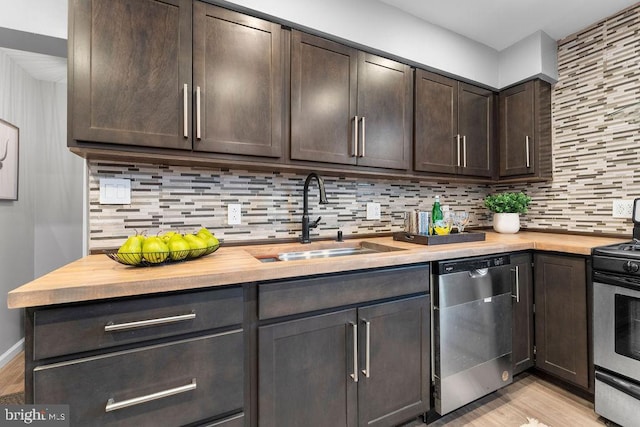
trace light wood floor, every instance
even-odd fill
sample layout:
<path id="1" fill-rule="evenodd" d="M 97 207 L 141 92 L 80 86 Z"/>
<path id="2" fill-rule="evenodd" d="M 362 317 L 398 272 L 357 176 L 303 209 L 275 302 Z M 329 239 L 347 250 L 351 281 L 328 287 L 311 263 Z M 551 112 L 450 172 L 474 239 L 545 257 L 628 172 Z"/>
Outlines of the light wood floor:
<path id="1" fill-rule="evenodd" d="M 599 427 L 606 425 L 604 420 L 593 411 L 593 404 L 535 375 L 526 373 L 518 376 L 513 384 L 429 424 L 429 427 L 456 427 L 460 426 L 483 427 L 517 427 L 528 423 L 527 417 L 534 418 L 550 427 Z M 0 370 L 0 396 L 24 391 L 24 353 L 22 353 Z M 405 427 L 425 426 L 415 421 Z"/>
<path id="2" fill-rule="evenodd" d="M 464 426 L 477 427 L 518 427 L 529 423 L 528 418 L 532 418 L 550 427 L 601 427 L 606 424 L 605 420 L 594 412 L 592 403 L 565 390 L 533 374 L 524 373 L 515 378 L 514 383 L 429 424 L 429 427 L 460 427 Z M 426 426 L 418 422 L 410 424 L 410 427 Z"/>
<path id="3" fill-rule="evenodd" d="M 24 391 L 24 352 L 22 352 L 0 370 L 0 396 L 11 394 Z"/>

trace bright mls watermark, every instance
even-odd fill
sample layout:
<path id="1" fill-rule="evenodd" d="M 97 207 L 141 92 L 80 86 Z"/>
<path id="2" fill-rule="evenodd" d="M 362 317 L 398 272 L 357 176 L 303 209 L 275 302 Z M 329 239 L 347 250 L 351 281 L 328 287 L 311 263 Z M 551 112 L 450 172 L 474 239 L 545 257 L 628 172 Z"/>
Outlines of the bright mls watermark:
<path id="1" fill-rule="evenodd" d="M 0 409 L 0 427 L 19 426 L 23 426 L 28 425 L 40 427 L 69 427 L 69 405 L 3 405 Z"/>

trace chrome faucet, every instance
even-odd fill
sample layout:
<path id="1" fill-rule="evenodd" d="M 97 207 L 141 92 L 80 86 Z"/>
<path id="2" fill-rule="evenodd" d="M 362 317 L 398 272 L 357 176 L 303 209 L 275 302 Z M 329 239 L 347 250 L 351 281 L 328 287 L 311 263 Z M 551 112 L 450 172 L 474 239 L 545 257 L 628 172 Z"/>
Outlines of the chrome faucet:
<path id="1" fill-rule="evenodd" d="M 312 172 L 307 176 L 304 184 L 303 203 L 302 230 L 301 243 L 310 243 L 310 229 L 317 227 L 322 217 L 320 217 L 315 221 L 311 222 L 309 221 L 308 206 L 308 200 L 309 184 L 314 177 L 318 183 L 320 195 L 320 199 L 319 203 L 324 204 L 328 204 L 326 197 L 323 179 L 316 173 Z"/>

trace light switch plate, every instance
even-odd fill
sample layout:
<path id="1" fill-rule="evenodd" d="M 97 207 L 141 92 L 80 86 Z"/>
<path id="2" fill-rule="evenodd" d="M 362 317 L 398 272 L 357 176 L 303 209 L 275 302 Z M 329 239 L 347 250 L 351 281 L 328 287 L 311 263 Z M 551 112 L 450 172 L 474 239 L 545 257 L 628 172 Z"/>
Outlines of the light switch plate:
<path id="1" fill-rule="evenodd" d="M 381 211 L 380 204 L 378 203 L 371 202 L 367 203 L 367 220 L 379 220 L 381 217 Z"/>
<path id="2" fill-rule="evenodd" d="M 131 183 L 129 179 L 101 178 L 100 181 L 100 199 L 98 203 L 108 205 L 127 205 L 131 204 Z"/>

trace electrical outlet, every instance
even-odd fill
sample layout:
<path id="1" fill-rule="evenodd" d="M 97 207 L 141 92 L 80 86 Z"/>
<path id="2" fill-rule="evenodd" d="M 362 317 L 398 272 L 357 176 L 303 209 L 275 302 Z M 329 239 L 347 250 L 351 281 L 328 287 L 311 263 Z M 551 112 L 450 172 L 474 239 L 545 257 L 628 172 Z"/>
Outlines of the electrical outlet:
<path id="1" fill-rule="evenodd" d="M 229 204 L 228 207 L 228 221 L 227 221 L 229 225 L 237 225 L 241 224 L 241 204 Z"/>
<path id="2" fill-rule="evenodd" d="M 613 201 L 612 212 L 612 216 L 615 218 L 622 218 L 631 219 L 633 214 L 633 206 L 634 200 L 627 200 L 619 199 Z"/>
<path id="3" fill-rule="evenodd" d="M 381 211 L 380 204 L 371 202 L 367 204 L 367 220 L 379 220 L 381 217 Z"/>

